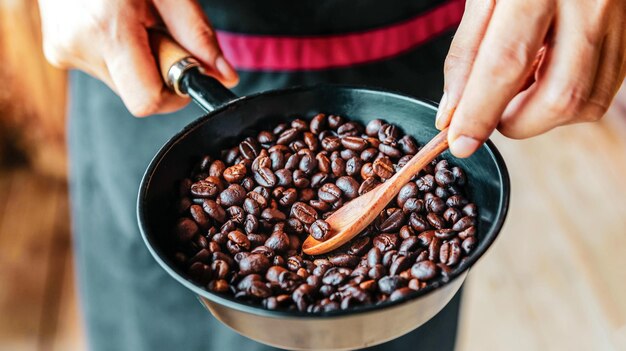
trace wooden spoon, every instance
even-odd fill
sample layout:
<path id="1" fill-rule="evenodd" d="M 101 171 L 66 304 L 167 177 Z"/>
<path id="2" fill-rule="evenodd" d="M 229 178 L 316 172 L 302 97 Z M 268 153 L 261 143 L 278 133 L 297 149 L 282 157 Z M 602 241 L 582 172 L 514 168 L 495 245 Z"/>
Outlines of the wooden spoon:
<path id="1" fill-rule="evenodd" d="M 304 253 L 311 255 L 317 255 L 326 253 L 336 249 L 346 243 L 366 228 L 375 219 L 391 200 L 393 200 L 403 186 L 408 183 L 415 174 L 448 148 L 448 143 L 447 139 L 448 129 L 446 128 L 437 135 L 430 141 L 415 155 L 410 160 L 401 170 L 389 179 L 372 190 L 350 201 L 326 219 L 331 228 L 331 237 L 324 241 L 319 241 L 308 235 L 302 246 Z"/>

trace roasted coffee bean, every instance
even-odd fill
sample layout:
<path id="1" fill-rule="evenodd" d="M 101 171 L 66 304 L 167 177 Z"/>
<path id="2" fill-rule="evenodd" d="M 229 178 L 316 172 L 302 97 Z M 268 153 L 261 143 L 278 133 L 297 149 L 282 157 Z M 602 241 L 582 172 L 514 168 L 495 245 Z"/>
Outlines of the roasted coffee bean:
<path id="1" fill-rule="evenodd" d="M 332 206 L 328 203 L 321 200 L 313 199 L 308 202 L 308 204 L 316 210 L 320 212 L 326 212 L 330 210 L 331 210 Z"/>
<path id="2" fill-rule="evenodd" d="M 216 201 L 209 199 L 205 199 L 202 204 L 203 210 L 213 219 L 218 223 L 224 223 L 226 219 L 226 213 L 224 209 Z"/>
<path id="3" fill-rule="evenodd" d="M 378 153 L 378 150 L 379 149 L 371 147 L 373 148 L 368 148 L 362 151 L 360 155 L 361 160 L 363 160 L 365 162 L 372 162 L 376 157 Z"/>
<path id="4" fill-rule="evenodd" d="M 231 220 L 237 222 L 238 224 L 242 224 L 244 222 L 246 213 L 245 212 L 242 207 L 238 206 L 231 206 L 226 210 L 227 214 L 230 219 Z"/>
<path id="5" fill-rule="evenodd" d="M 463 207 L 462 212 L 467 216 L 473 217 L 477 217 L 478 214 L 477 207 L 474 203 L 469 203 Z"/>
<path id="6" fill-rule="evenodd" d="M 378 248 L 382 252 L 384 252 L 395 249 L 397 247 L 399 240 L 397 235 L 391 234 L 381 234 L 374 237 L 373 241 L 373 245 Z"/>
<path id="7" fill-rule="evenodd" d="M 273 143 L 276 139 L 276 135 L 268 131 L 261 131 L 257 136 L 257 142 L 261 144 L 269 144 Z"/>
<path id="8" fill-rule="evenodd" d="M 318 214 L 313 208 L 306 204 L 302 202 L 297 202 L 292 205 L 291 211 L 291 215 L 305 224 L 311 224 L 318 218 Z"/>
<path id="9" fill-rule="evenodd" d="M 413 277 L 421 281 L 425 281 L 429 280 L 433 278 L 437 275 L 438 269 L 437 265 L 431 261 L 421 261 L 413 265 L 411 269 L 411 273 Z"/>
<path id="10" fill-rule="evenodd" d="M 414 250 L 418 245 L 420 241 L 417 236 L 410 236 L 408 237 L 402 241 L 399 247 L 399 252 L 409 252 Z"/>
<path id="11" fill-rule="evenodd" d="M 341 138 L 348 137 L 358 135 L 360 134 L 360 129 L 358 124 L 354 122 L 347 122 L 340 125 L 337 129 L 337 133 Z M 350 149 L 348 146 L 344 145 L 344 147 Z"/>
<path id="12" fill-rule="evenodd" d="M 431 212 L 427 214 L 427 220 L 431 226 L 437 229 L 441 229 L 445 227 L 446 224 L 444 219 L 440 216 L 435 213 Z"/>
<path id="13" fill-rule="evenodd" d="M 242 156 L 247 159 L 252 160 L 257 157 L 261 149 L 259 144 L 258 144 L 257 140 L 250 137 L 248 137 L 240 144 L 239 145 L 239 151 Z"/>
<path id="14" fill-rule="evenodd" d="M 396 199 L 397 200 L 396 202 L 399 207 L 403 207 L 406 201 L 410 198 L 416 198 L 418 194 L 418 190 L 417 185 L 413 182 L 409 182 L 402 187 L 399 192 Z"/>
<path id="15" fill-rule="evenodd" d="M 314 189 L 310 188 L 300 189 L 298 200 L 302 202 L 306 202 L 311 200 L 315 197 L 316 193 L 316 192 Z"/>
<path id="16" fill-rule="evenodd" d="M 368 247 L 371 240 L 370 237 L 364 236 L 366 237 L 359 237 L 353 240 L 351 243 L 347 252 L 350 254 L 355 255 L 360 255 L 364 254 Z"/>
<path id="17" fill-rule="evenodd" d="M 475 236 L 471 236 L 464 239 L 461 246 L 463 250 L 466 254 L 470 254 L 473 251 L 477 244 L 477 240 L 476 240 Z"/>
<path id="18" fill-rule="evenodd" d="M 237 184 L 231 184 L 228 188 L 223 191 L 219 194 L 219 198 L 220 204 L 226 207 L 237 205 L 241 205 L 246 196 L 246 191 L 241 185 Z"/>
<path id="19" fill-rule="evenodd" d="M 207 229 L 209 225 L 210 224 L 209 219 L 206 214 L 203 210 L 201 206 L 197 205 L 192 205 L 189 209 L 191 216 L 198 225 L 199 227 L 203 229 Z"/>
<path id="20" fill-rule="evenodd" d="M 282 145 L 287 145 L 293 141 L 298 137 L 300 133 L 299 132 L 296 128 L 291 128 L 284 130 L 279 136 L 276 142 L 277 144 Z"/>
<path id="21" fill-rule="evenodd" d="M 245 212 L 254 216 L 259 216 L 261 212 L 261 208 L 259 204 L 253 199 L 249 197 L 244 200 L 243 204 L 243 208 Z"/>
<path id="22" fill-rule="evenodd" d="M 261 167 L 255 172 L 254 177 L 255 181 L 260 185 L 264 187 L 272 187 L 276 185 L 277 184 L 277 180 L 276 176 L 270 168 L 265 167 Z"/>
<path id="23" fill-rule="evenodd" d="M 452 172 L 444 168 L 443 168 L 439 170 L 438 170 L 435 175 L 435 180 L 438 185 L 442 186 L 446 186 L 451 184 L 455 182 L 455 178 Z"/>
<path id="24" fill-rule="evenodd" d="M 176 236 L 181 242 L 185 242 L 191 240 L 196 233 L 197 233 L 199 229 L 197 224 L 193 220 L 186 218 L 181 218 L 178 222 L 176 226 Z"/>
<path id="25" fill-rule="evenodd" d="M 383 144 L 394 145 L 396 144 L 400 133 L 398 128 L 392 124 L 385 124 L 381 126 L 378 132 L 378 138 Z"/>
<path id="26" fill-rule="evenodd" d="M 287 206 L 291 205 L 297 200 L 298 194 L 296 189 L 294 188 L 289 188 L 282 192 L 281 196 L 278 200 L 279 204 L 283 206 Z"/>
<path id="27" fill-rule="evenodd" d="M 394 260 L 393 260 L 390 266 L 389 270 L 389 274 L 393 276 L 399 274 L 400 272 L 405 270 L 411 267 L 411 264 L 410 259 L 405 256 L 399 256 Z"/>
<path id="28" fill-rule="evenodd" d="M 367 255 L 367 264 L 369 267 L 373 267 L 382 262 L 382 255 L 381 251 L 378 247 L 374 246 L 369 251 Z"/>
<path id="29" fill-rule="evenodd" d="M 369 162 L 367 163 L 366 163 L 362 166 L 360 174 L 363 179 L 365 179 L 373 177 L 376 175 L 373 168 L 373 164 Z"/>
<path id="30" fill-rule="evenodd" d="M 206 198 L 215 197 L 219 191 L 219 187 L 213 182 L 205 180 L 199 180 L 198 182 L 191 184 L 190 191 L 192 195 L 197 197 Z"/>
<path id="31" fill-rule="evenodd" d="M 466 176 L 464 171 L 459 167 L 453 167 L 451 170 L 455 178 L 456 184 L 462 186 L 466 184 Z"/>
<path id="32" fill-rule="evenodd" d="M 452 227 L 452 229 L 459 232 L 465 230 L 470 227 L 475 225 L 475 217 L 465 216 L 457 221 Z"/>
<path id="33" fill-rule="evenodd" d="M 392 177 L 395 171 L 392 162 L 388 158 L 384 157 L 378 159 L 374 161 L 372 166 L 375 174 L 382 179 L 388 179 Z"/>
<path id="34" fill-rule="evenodd" d="M 404 203 L 403 208 L 402 208 L 405 213 L 422 212 L 424 209 L 424 204 L 423 200 L 415 198 L 408 198 Z"/>
<path id="35" fill-rule="evenodd" d="M 343 117 L 336 115 L 329 115 L 328 118 L 328 127 L 335 130 L 345 122 L 345 120 Z"/>
<path id="36" fill-rule="evenodd" d="M 458 233 L 458 237 L 462 240 L 463 240 L 469 237 L 474 237 L 476 234 L 476 227 L 474 226 L 472 226 Z"/>
<path id="37" fill-rule="evenodd" d="M 323 220 L 317 220 L 311 224 L 309 231 L 310 235 L 317 240 L 322 241 L 324 241 L 328 239 L 331 233 L 331 228 L 329 224 L 325 221 Z"/>
<path id="38" fill-rule="evenodd" d="M 434 262 L 438 262 L 439 253 L 442 241 L 437 237 L 435 236 L 430 242 L 429 246 L 428 247 L 428 259 Z"/>
<path id="39" fill-rule="evenodd" d="M 220 178 L 226 168 L 226 167 L 223 161 L 219 160 L 214 160 L 211 164 L 209 168 L 209 176 Z"/>
<path id="40" fill-rule="evenodd" d="M 379 227 L 380 231 L 385 232 L 396 232 L 404 225 L 406 221 L 406 217 L 404 213 L 399 209 L 398 209 L 392 213 Z"/>
<path id="41" fill-rule="evenodd" d="M 403 153 L 411 155 L 415 155 L 418 152 L 419 148 L 417 143 L 414 138 L 408 135 L 403 136 L 398 142 L 398 144 L 400 147 Z"/>
<path id="42" fill-rule="evenodd" d="M 299 169 L 306 174 L 309 175 L 313 174 L 317 168 L 317 161 L 312 154 L 303 154 L 301 157 L 299 165 Z"/>
<path id="43" fill-rule="evenodd" d="M 415 232 L 410 225 L 405 225 L 401 227 L 399 233 L 399 237 L 402 239 L 407 239 L 407 238 L 415 235 Z"/>
<path id="44" fill-rule="evenodd" d="M 345 175 L 346 161 L 341 158 L 336 158 L 332 160 L 331 161 L 331 170 L 334 176 L 336 177 L 340 177 L 344 175 Z"/>
<path id="45" fill-rule="evenodd" d="M 302 189 L 306 188 L 310 185 L 310 181 L 306 174 L 302 171 L 298 169 L 293 172 L 293 184 L 294 184 L 296 188 Z"/>
<path id="46" fill-rule="evenodd" d="M 398 276 L 384 276 L 378 281 L 378 285 L 379 289 L 382 293 L 389 294 L 393 293 L 396 290 L 400 288 L 405 287 L 407 283 L 406 279 L 404 279 Z"/>
<path id="47" fill-rule="evenodd" d="M 430 225 L 425 217 L 417 213 L 413 212 L 409 217 L 409 223 L 414 230 L 419 233 L 429 229 Z"/>
<path id="48" fill-rule="evenodd" d="M 346 267 L 353 268 L 359 263 L 360 259 L 358 256 L 347 254 L 339 254 L 328 257 L 329 260 L 334 266 L 339 267 Z"/>
<path id="49" fill-rule="evenodd" d="M 261 168 L 263 167 L 270 168 L 272 167 L 272 162 L 270 158 L 267 154 L 263 153 L 257 157 L 252 161 L 251 168 L 252 172 L 256 172 Z"/>
<path id="50" fill-rule="evenodd" d="M 461 195 L 456 194 L 449 197 L 446 201 L 446 206 L 459 208 L 464 206 L 467 202 Z"/>
<path id="51" fill-rule="evenodd" d="M 340 149 L 342 145 L 340 140 L 338 137 L 332 136 L 328 136 L 321 140 L 321 145 L 323 149 L 329 152 L 335 151 Z"/>
<path id="52" fill-rule="evenodd" d="M 350 136 L 346 136 L 341 139 L 341 142 L 344 147 L 351 150 L 358 151 L 362 151 L 367 148 L 368 144 L 367 140 L 364 139 L 360 137 Z"/>
<path id="53" fill-rule="evenodd" d="M 261 214 L 261 218 L 271 223 L 282 222 L 280 221 L 285 221 L 287 217 L 283 212 L 276 208 L 267 208 L 263 210 Z"/>
<path id="54" fill-rule="evenodd" d="M 336 286 L 340 284 L 349 277 L 349 273 L 344 272 L 346 271 L 341 270 L 336 267 L 334 267 L 330 269 L 323 275 L 322 282 L 327 285 Z"/>
<path id="55" fill-rule="evenodd" d="M 348 199 L 352 199 L 357 197 L 358 195 L 359 183 L 352 177 L 346 176 L 342 176 L 336 180 L 335 184 L 340 190 L 344 196 Z"/>
<path id="56" fill-rule="evenodd" d="M 357 176 L 360 174 L 362 166 L 363 166 L 363 162 L 360 158 L 356 157 L 352 157 L 346 161 L 346 175 L 351 176 Z"/>
<path id="57" fill-rule="evenodd" d="M 289 247 L 289 238 L 286 233 L 278 231 L 280 232 L 273 232 L 263 245 L 271 249 L 276 252 L 281 252 L 287 250 Z"/>
<path id="58" fill-rule="evenodd" d="M 313 117 L 311 121 L 310 122 L 310 130 L 313 134 L 317 135 L 321 133 L 321 131 L 325 129 L 327 126 L 327 119 L 325 114 L 320 113 Z"/>
<path id="59" fill-rule="evenodd" d="M 374 177 L 372 177 L 364 180 L 364 181 L 361 185 L 358 192 L 360 196 L 372 190 L 381 183 Z"/>
<path id="60" fill-rule="evenodd" d="M 427 174 L 415 181 L 419 191 L 424 192 L 429 192 L 433 190 L 434 188 L 435 183 L 434 176 L 430 174 Z"/>
<path id="61" fill-rule="evenodd" d="M 461 217 L 462 216 L 461 211 L 455 208 L 450 207 L 444 211 L 443 216 L 444 220 L 446 220 L 449 224 L 453 224 L 457 222 Z"/>
<path id="62" fill-rule="evenodd" d="M 251 253 L 239 262 L 239 269 L 241 274 L 245 275 L 255 273 L 264 274 L 270 266 L 270 262 L 267 256 L 261 253 Z"/>
<path id="63" fill-rule="evenodd" d="M 396 159 L 402 157 L 402 153 L 399 149 L 387 144 L 382 143 L 384 144 L 380 144 L 378 148 L 380 152 L 388 156 L 388 157 Z"/>
<path id="64" fill-rule="evenodd" d="M 428 212 L 432 212 L 438 214 L 439 214 L 443 213 L 446 208 L 446 204 L 445 203 L 441 198 L 433 196 L 433 197 L 426 200 L 425 201 L 425 207 Z"/>
<path id="65" fill-rule="evenodd" d="M 439 229 L 435 230 L 435 237 L 439 238 L 440 239 L 445 240 L 453 238 L 456 234 L 456 232 L 452 229 L 447 229 L 443 228 L 445 229 Z"/>
<path id="66" fill-rule="evenodd" d="M 325 183 L 318 191 L 318 196 L 321 200 L 329 203 L 333 203 L 339 200 L 342 195 L 341 189 L 336 185 L 332 183 Z"/>
<path id="67" fill-rule="evenodd" d="M 384 123 L 382 120 L 378 119 L 374 119 L 369 122 L 366 127 L 365 132 L 368 136 L 373 137 L 378 136 L 378 133 Z"/>

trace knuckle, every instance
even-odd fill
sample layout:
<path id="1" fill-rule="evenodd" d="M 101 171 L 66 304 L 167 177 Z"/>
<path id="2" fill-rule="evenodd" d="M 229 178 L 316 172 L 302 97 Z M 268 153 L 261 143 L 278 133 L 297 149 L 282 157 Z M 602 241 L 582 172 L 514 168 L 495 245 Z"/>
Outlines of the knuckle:
<path id="1" fill-rule="evenodd" d="M 536 53 L 532 53 L 528 45 L 522 42 L 512 42 L 501 45 L 499 49 L 496 49 L 491 52 L 488 57 L 488 65 L 490 73 L 493 77 L 499 77 L 505 80 L 515 79 L 521 72 L 525 72 L 527 68 L 531 65 Z"/>
<path id="2" fill-rule="evenodd" d="M 569 85 L 559 88 L 550 90 L 545 96 L 545 105 L 550 113 L 554 115 L 558 119 L 566 120 L 568 116 L 577 115 L 587 103 L 589 99 L 589 93 L 587 89 L 579 84 L 572 84 L 574 85 Z"/>
<path id="3" fill-rule="evenodd" d="M 475 57 L 476 51 L 469 51 L 461 49 L 453 45 L 450 50 L 445 60 L 444 65 L 444 71 L 449 72 L 453 70 L 462 66 L 467 66 L 471 65 L 471 57 Z"/>

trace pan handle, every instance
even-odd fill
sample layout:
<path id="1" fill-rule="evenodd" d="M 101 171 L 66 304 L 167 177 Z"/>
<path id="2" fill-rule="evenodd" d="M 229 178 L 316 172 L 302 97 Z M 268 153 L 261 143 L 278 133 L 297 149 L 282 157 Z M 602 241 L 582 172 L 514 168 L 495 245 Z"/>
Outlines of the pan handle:
<path id="1" fill-rule="evenodd" d="M 200 62 L 171 38 L 168 34 L 163 31 L 152 29 L 149 32 L 150 41 L 152 49 L 158 64 L 161 75 L 167 86 L 179 95 L 185 97 L 189 96 L 196 103 L 208 113 L 224 105 L 238 97 L 214 78 L 202 73 L 202 68 Z"/>

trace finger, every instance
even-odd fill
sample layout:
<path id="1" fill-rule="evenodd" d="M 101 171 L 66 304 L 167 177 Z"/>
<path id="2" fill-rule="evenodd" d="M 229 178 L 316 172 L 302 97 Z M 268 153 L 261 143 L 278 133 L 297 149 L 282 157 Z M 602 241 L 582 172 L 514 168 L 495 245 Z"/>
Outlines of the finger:
<path id="1" fill-rule="evenodd" d="M 481 41 L 487 28 L 495 4 L 495 0 L 476 0 L 466 2 L 465 11 L 461 22 L 456 32 L 445 61 L 444 68 L 444 92 L 438 110 L 435 125 L 440 130 L 448 126 L 453 111 L 460 99 Z"/>
<path id="2" fill-rule="evenodd" d="M 218 43 L 215 32 L 204 13 L 200 5 L 194 0 L 163 0 L 161 1 L 155 1 L 155 5 L 160 15 L 174 39 L 204 64 L 208 73 L 214 76 L 224 84 L 228 86 L 232 86 L 236 85 L 239 79 L 237 73 L 231 65 L 224 57 Z"/>
<path id="3" fill-rule="evenodd" d="M 106 51 L 113 53 L 105 56 L 105 60 L 113 83 L 120 96 L 131 113 L 138 117 L 146 116 L 157 113 L 165 113 L 177 110 L 187 104 L 189 100 L 175 95 L 166 88 L 158 71 L 157 66 L 149 45 L 148 36 L 145 28 L 139 24 L 131 24 L 128 20 L 120 29 L 121 34 L 115 36 L 122 38 L 123 42 L 116 42 L 116 47 Z"/>
<path id="4" fill-rule="evenodd" d="M 531 68 L 536 54 L 542 46 L 554 12 L 551 1 L 539 2 L 531 2 L 524 0 L 497 3 L 486 33 L 481 44 L 461 99 L 450 124 L 449 137 L 450 150 L 456 157 L 468 157 L 486 140 L 495 128 L 506 106 L 522 87 Z"/>
<path id="5" fill-rule="evenodd" d="M 626 75 L 626 40 L 622 33 L 610 33 L 604 42 L 598 66 L 598 71 L 593 90 L 586 106 L 582 109 L 576 122 L 593 121 L 597 121 L 605 115 L 622 84 Z"/>
<path id="6" fill-rule="evenodd" d="M 512 138 L 526 138 L 543 133 L 557 126 L 566 124 L 575 119 L 591 101 L 591 95 L 597 78 L 603 34 L 599 31 L 593 32 L 591 28 L 597 28 L 588 18 L 588 11 L 580 10 L 577 6 L 562 8 L 557 16 L 554 36 L 545 65 L 545 69 L 542 75 L 529 92 L 515 99 L 505 111 L 499 125 L 499 129 L 502 134 Z"/>

